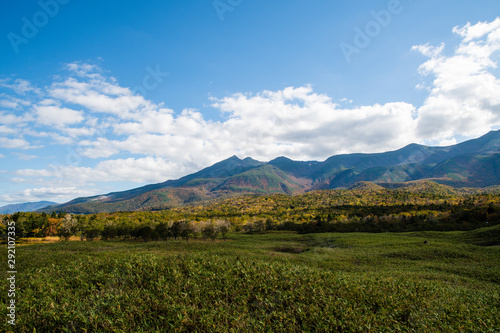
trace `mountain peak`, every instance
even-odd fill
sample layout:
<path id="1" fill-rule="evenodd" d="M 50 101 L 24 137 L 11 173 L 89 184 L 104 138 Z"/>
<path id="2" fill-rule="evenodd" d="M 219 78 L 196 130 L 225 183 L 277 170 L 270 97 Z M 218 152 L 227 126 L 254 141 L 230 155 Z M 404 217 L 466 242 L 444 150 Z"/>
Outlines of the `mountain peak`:
<path id="1" fill-rule="evenodd" d="M 280 163 L 293 161 L 289 158 L 284 156 L 280 156 L 270 161 L 269 164 Z"/>
<path id="2" fill-rule="evenodd" d="M 220 162 L 219 163 L 227 161 L 243 161 L 236 155 L 234 155 L 230 157 L 224 160 L 223 160 Z"/>

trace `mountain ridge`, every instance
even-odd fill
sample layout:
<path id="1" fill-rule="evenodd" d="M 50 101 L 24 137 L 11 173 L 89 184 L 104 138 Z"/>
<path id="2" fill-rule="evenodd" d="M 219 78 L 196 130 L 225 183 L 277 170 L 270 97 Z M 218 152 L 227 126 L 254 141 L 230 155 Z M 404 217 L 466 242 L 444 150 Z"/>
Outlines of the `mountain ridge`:
<path id="1" fill-rule="evenodd" d="M 3 206 L 0 207 L 0 214 L 11 214 L 17 212 L 28 212 L 38 210 L 48 206 L 58 205 L 58 203 L 50 201 L 39 201 L 37 202 L 28 202 L 15 204 L 11 204 Z"/>
<path id="2" fill-rule="evenodd" d="M 322 162 L 314 161 L 295 161 L 283 156 L 278 157 L 268 162 L 261 162 L 248 157 L 241 159 L 235 155 L 194 173 L 177 179 L 144 186 L 126 191 L 116 192 L 85 198 L 77 198 L 65 204 L 48 207 L 47 211 L 51 210 L 80 213 L 109 212 L 124 210 L 164 209 L 189 204 L 195 204 L 234 196 L 250 194 L 273 194 L 278 193 L 292 195 L 323 189 L 349 188 L 360 182 L 370 182 L 376 184 L 390 184 L 429 180 L 452 187 L 486 187 L 500 184 L 500 131 L 492 131 L 479 138 L 444 147 L 434 147 L 417 144 L 411 144 L 397 150 L 380 153 L 359 153 L 334 155 Z"/>

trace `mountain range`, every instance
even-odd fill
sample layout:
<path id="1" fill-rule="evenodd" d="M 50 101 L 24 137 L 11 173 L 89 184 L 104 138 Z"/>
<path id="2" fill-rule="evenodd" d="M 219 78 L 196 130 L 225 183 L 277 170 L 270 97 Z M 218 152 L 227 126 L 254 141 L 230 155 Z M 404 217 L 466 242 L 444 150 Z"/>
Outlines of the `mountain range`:
<path id="1" fill-rule="evenodd" d="M 43 211 L 59 211 L 77 213 L 89 213 L 165 209 L 184 205 L 201 203 L 240 195 L 281 193 L 291 195 L 323 189 L 350 188 L 361 182 L 371 182 L 388 188 L 398 183 L 427 180 L 454 187 L 486 187 L 500 184 L 500 131 L 492 131 L 482 137 L 447 147 L 432 147 L 416 144 L 411 144 L 398 150 L 383 153 L 334 155 L 323 162 L 313 161 L 295 161 L 285 157 L 279 157 L 268 162 L 261 162 L 248 157 L 244 159 L 233 156 L 204 169 L 176 180 L 170 180 L 125 191 L 90 197 L 78 198 L 64 204 L 47 207 Z"/>
<path id="2" fill-rule="evenodd" d="M 58 203 L 49 201 L 41 201 L 37 202 L 31 202 L 16 204 L 11 204 L 4 206 L 0 207 L 0 214 L 11 214 L 17 212 L 28 212 L 38 210 L 48 206 L 55 205 L 59 204 Z"/>

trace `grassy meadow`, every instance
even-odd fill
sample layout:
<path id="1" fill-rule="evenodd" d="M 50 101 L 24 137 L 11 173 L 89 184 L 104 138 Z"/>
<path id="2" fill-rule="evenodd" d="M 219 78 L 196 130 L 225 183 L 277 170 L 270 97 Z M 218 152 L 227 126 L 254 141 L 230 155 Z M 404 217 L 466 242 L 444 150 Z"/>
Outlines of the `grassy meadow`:
<path id="1" fill-rule="evenodd" d="M 153 242 L 123 241 L 64 242 L 18 245 L 16 249 L 17 279 L 17 323 L 14 331 L 5 318 L 0 325 L 0 331 L 31 332 L 500 332 L 500 226 L 494 226 L 473 231 L 390 233 L 334 233 L 302 234 L 284 231 L 250 235 L 241 233 L 230 234 L 227 241 L 175 240 Z M 7 313 L 7 284 L 2 283 L 0 293 L 2 313 Z M 2 245 L 2 257 L 7 258 L 6 247 Z M 0 275 L 5 282 L 6 268 Z"/>

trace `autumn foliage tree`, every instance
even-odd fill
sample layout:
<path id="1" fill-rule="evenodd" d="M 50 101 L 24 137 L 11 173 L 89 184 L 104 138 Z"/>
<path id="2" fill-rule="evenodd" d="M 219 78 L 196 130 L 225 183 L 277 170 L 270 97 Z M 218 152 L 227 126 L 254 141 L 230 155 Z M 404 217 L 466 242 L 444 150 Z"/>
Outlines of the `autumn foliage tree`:
<path id="1" fill-rule="evenodd" d="M 76 219 L 70 214 L 66 214 L 60 223 L 57 229 L 57 235 L 64 241 L 68 241 L 71 236 L 75 235 L 78 230 L 78 224 Z"/>

